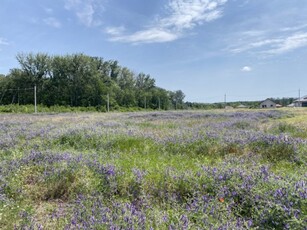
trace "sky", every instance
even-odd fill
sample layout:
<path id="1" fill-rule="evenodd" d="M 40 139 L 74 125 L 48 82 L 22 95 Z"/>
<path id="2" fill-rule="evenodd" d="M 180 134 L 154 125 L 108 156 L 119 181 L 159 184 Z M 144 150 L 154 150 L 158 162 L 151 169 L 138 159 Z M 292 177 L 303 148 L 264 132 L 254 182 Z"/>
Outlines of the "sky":
<path id="1" fill-rule="evenodd" d="M 156 80 L 156 85 L 169 90 L 181 90 L 186 94 L 185 101 L 210 103 L 223 101 L 226 94 L 226 101 L 244 101 L 263 100 L 270 97 L 298 97 L 299 90 L 302 96 L 307 94 L 307 0 L 301 0 L 108 0 L 0 0 L 0 74 L 8 74 L 10 69 L 20 67 L 15 57 L 19 53 L 47 53 L 51 55 L 62 55 L 79 53 L 102 57 L 106 60 L 118 60 L 121 66 L 125 66 L 137 73 L 142 72 L 149 74 Z"/>

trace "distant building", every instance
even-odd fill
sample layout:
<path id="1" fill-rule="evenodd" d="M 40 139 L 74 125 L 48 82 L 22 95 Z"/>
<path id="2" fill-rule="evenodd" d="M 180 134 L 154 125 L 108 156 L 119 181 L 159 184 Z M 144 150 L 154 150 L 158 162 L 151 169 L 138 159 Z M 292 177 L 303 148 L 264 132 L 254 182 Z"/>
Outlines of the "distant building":
<path id="1" fill-rule="evenodd" d="M 296 104 L 292 103 L 288 105 L 286 106 L 288 107 L 295 107 L 295 105 Z"/>
<path id="2" fill-rule="evenodd" d="M 298 99 L 293 102 L 295 107 L 307 107 L 307 95 Z"/>
<path id="3" fill-rule="evenodd" d="M 235 108 L 237 108 L 241 109 L 248 108 L 249 108 L 249 107 L 242 104 L 240 104 L 240 105 Z"/>
<path id="4" fill-rule="evenodd" d="M 276 108 L 276 106 L 277 104 L 271 100 L 270 99 L 266 99 L 266 100 L 260 103 L 260 108 Z"/>
<path id="5" fill-rule="evenodd" d="M 231 106 L 225 106 L 225 109 L 230 110 L 235 109 Z"/>
<path id="6" fill-rule="evenodd" d="M 283 106 L 279 104 L 276 104 L 276 108 L 282 108 Z"/>

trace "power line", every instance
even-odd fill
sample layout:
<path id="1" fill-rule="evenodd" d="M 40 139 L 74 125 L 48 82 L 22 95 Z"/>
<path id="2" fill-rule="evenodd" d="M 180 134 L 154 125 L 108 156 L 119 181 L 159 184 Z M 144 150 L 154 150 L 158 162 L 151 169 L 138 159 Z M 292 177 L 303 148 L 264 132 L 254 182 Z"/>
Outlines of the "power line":
<path id="1" fill-rule="evenodd" d="M 267 97 L 278 96 L 282 94 L 295 93 L 297 93 L 297 90 L 293 91 L 289 91 L 281 93 L 266 94 L 250 95 L 229 95 L 227 96 L 234 97 Z"/>
<path id="2" fill-rule="evenodd" d="M 24 90 L 24 91 L 28 90 L 32 90 L 35 88 L 18 88 L 20 89 L 16 88 L 18 89 L 6 89 L 3 91 L 19 91 Z"/>
<path id="3" fill-rule="evenodd" d="M 37 91 L 36 84 L 34 87 L 28 88 L 19 88 L 21 87 L 15 88 L 4 88 L 3 92 L 1 96 L 0 103 L 2 103 L 3 98 L 7 91 L 14 92 L 11 104 L 13 104 L 15 100 L 16 95 L 17 93 L 18 106 L 19 104 L 19 99 L 20 97 L 19 92 L 22 91 L 30 91 L 34 90 L 34 99 L 35 115 L 37 112 Z"/>
<path id="4" fill-rule="evenodd" d="M 227 98 L 231 97 L 244 98 L 250 98 L 261 97 L 265 97 L 265 98 L 278 96 L 288 94 L 292 94 L 294 95 L 290 97 L 297 97 L 293 94 L 297 95 L 297 90 L 288 90 L 290 91 L 278 92 L 280 93 L 264 94 L 243 95 L 227 94 Z M 221 98 L 221 96 L 213 96 L 209 97 L 205 97 L 204 99 L 206 100 L 210 100 L 214 99 Z M 307 93 L 307 90 L 301 90 L 301 92 Z M 224 96 L 225 98 L 225 95 Z"/>

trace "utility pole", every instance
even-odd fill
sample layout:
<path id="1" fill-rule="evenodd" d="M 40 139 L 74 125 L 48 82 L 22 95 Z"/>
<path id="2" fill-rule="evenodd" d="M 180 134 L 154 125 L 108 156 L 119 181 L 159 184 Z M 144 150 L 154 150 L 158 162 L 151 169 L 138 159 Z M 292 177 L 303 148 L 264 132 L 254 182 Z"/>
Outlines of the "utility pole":
<path id="1" fill-rule="evenodd" d="M 107 94 L 107 112 L 109 112 L 109 94 Z"/>
<path id="2" fill-rule="evenodd" d="M 18 106 L 19 104 L 19 86 L 18 88 L 17 94 L 18 100 Z"/>
<path id="3" fill-rule="evenodd" d="M 35 115 L 37 112 L 37 103 L 36 90 L 36 84 L 34 87 L 34 99 L 35 111 Z"/>
<path id="4" fill-rule="evenodd" d="M 19 86 L 18 88 L 17 94 L 18 100 L 18 106 L 19 104 Z"/>
<path id="5" fill-rule="evenodd" d="M 301 107 L 301 101 L 300 92 L 300 88 L 299 91 L 299 105 L 298 103 L 299 107 Z"/>
<path id="6" fill-rule="evenodd" d="M 226 93 L 224 96 L 224 100 L 225 110 L 226 108 Z"/>
<path id="7" fill-rule="evenodd" d="M 145 111 L 147 109 L 146 100 L 146 95 L 145 97 L 144 105 Z"/>
<path id="8" fill-rule="evenodd" d="M 158 103 L 159 111 L 161 109 L 161 105 L 160 96 L 158 99 Z"/>

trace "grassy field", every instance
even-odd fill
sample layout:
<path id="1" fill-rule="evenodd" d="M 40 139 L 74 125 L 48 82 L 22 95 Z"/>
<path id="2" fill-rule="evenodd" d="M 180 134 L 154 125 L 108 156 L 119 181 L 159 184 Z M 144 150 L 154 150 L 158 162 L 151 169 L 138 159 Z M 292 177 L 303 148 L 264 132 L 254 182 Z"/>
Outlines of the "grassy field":
<path id="1" fill-rule="evenodd" d="M 307 221 L 307 109 L 287 110 L 219 111 L 201 111 L 114 113 L 104 114 L 100 113 L 26 114 L 0 114 L 0 229 L 250 229 L 306 229 Z"/>

